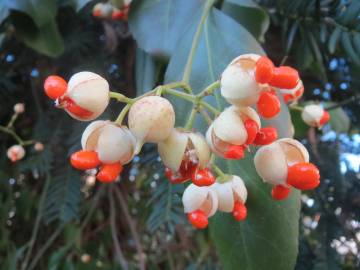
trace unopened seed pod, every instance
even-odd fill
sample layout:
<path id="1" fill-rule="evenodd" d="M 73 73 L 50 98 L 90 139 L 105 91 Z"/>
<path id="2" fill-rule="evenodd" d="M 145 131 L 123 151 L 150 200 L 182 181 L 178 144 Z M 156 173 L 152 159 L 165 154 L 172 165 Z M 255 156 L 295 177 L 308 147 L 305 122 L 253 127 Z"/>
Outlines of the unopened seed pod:
<path id="1" fill-rule="evenodd" d="M 109 101 L 109 83 L 102 77 L 95 73 L 85 71 L 74 74 L 69 80 L 67 89 L 64 95 L 57 100 L 58 106 L 64 109 L 75 119 L 83 121 L 89 121 L 96 118 L 102 114 L 108 105 Z"/>
<path id="2" fill-rule="evenodd" d="M 211 148 L 214 153 L 222 157 L 226 157 L 228 150 L 233 146 L 242 146 L 248 144 L 248 138 L 251 130 L 247 129 L 247 124 L 250 120 L 259 131 L 261 124 L 260 119 L 255 110 L 250 107 L 241 107 L 231 106 L 226 109 L 216 118 L 207 131 L 206 136 L 207 141 Z M 254 134 L 251 136 L 255 138 L 253 135 L 256 135 L 256 129 Z M 254 133 L 252 130 L 251 133 Z"/>
<path id="3" fill-rule="evenodd" d="M 232 212 L 234 208 L 235 202 L 239 202 L 245 204 L 247 197 L 247 190 L 245 185 L 243 181 L 240 177 L 235 175 L 231 175 L 227 181 L 223 183 L 217 182 L 210 187 L 217 193 L 218 199 L 218 210 L 225 212 Z"/>
<path id="4" fill-rule="evenodd" d="M 301 115 L 304 122 L 308 125 L 314 127 L 322 127 L 325 123 L 329 121 L 330 117 L 329 113 L 326 111 L 319 105 L 311 104 L 313 105 L 309 105 L 305 106 L 303 110 Z"/>
<path id="5" fill-rule="evenodd" d="M 18 103 L 14 105 L 14 109 L 13 107 L 15 113 L 18 114 L 24 113 L 25 109 L 25 104 L 23 103 Z"/>
<path id="6" fill-rule="evenodd" d="M 149 96 L 140 99 L 133 104 L 129 112 L 128 117 L 129 128 L 136 137 L 138 141 L 136 152 L 138 153 L 143 143 L 147 142 L 154 143 L 158 143 L 165 140 L 170 135 L 175 123 L 175 113 L 172 105 L 168 100 L 159 96 Z"/>
<path id="7" fill-rule="evenodd" d="M 297 86 L 291 89 L 278 89 L 282 95 L 286 103 L 295 102 L 301 98 L 304 92 L 304 86 L 302 80 L 299 80 Z"/>
<path id="8" fill-rule="evenodd" d="M 83 150 L 90 151 L 97 151 L 99 159 L 102 163 L 109 164 L 119 162 L 122 164 L 126 164 L 130 162 L 134 155 L 136 140 L 134 136 L 127 127 L 123 126 L 120 127 L 108 121 L 93 121 L 85 130 L 82 137 L 81 142 Z"/>
<path id="9" fill-rule="evenodd" d="M 205 167 L 208 163 L 210 159 L 210 149 L 204 137 L 201 133 L 195 132 L 184 131 L 179 129 L 173 129 L 170 135 L 167 139 L 163 141 L 158 144 L 158 150 L 161 158 L 165 166 L 169 168 L 174 171 L 178 171 L 182 162 L 185 160 L 187 160 L 197 165 L 201 169 Z"/>
<path id="10" fill-rule="evenodd" d="M 22 159 L 25 155 L 25 149 L 20 145 L 12 145 L 7 151 L 7 157 L 13 162 L 15 162 Z"/>
<path id="11" fill-rule="evenodd" d="M 217 210 L 218 206 L 218 198 L 216 193 L 209 187 L 203 186 L 205 187 L 200 187 L 193 184 L 190 184 L 185 190 L 183 194 L 182 199 L 183 204 L 185 213 L 189 213 L 197 210 L 201 210 L 205 213 L 207 217 L 214 215 Z"/>
<path id="12" fill-rule="evenodd" d="M 254 160 L 255 167 L 257 172 L 264 181 L 274 185 L 282 185 L 287 186 L 288 167 L 298 163 L 309 163 L 309 155 L 307 149 L 298 141 L 293 139 L 287 138 L 283 138 L 285 139 L 280 139 L 268 145 L 263 146 L 259 148 L 255 155 Z"/>
<path id="13" fill-rule="evenodd" d="M 221 76 L 220 82 L 221 86 L 221 95 L 230 103 L 234 105 L 243 106 L 249 106 L 255 104 L 258 100 L 261 89 L 255 79 L 255 66 L 260 56 L 255 54 L 245 54 L 239 56 L 232 61 L 224 71 Z"/>

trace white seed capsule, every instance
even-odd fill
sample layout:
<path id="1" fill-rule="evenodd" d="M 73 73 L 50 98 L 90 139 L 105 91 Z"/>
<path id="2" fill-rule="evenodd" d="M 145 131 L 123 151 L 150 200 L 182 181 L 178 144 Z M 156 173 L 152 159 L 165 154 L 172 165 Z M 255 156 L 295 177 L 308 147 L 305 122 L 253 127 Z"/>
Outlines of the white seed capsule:
<path id="1" fill-rule="evenodd" d="M 308 125 L 314 127 L 319 127 L 321 126 L 320 121 L 322 118 L 324 114 L 324 112 L 323 108 L 319 105 L 311 104 L 313 105 L 309 105 L 305 106 L 302 112 L 301 116 L 304 122 Z"/>
<path id="2" fill-rule="evenodd" d="M 283 138 L 285 139 L 280 139 L 268 145 L 263 146 L 259 148 L 255 155 L 254 160 L 255 167 L 257 172 L 264 182 L 270 183 L 274 185 L 286 185 L 287 174 L 288 170 L 288 166 L 290 166 L 300 162 L 309 162 L 309 155 L 307 149 L 298 141 L 293 139 L 287 138 Z"/>
<path id="3" fill-rule="evenodd" d="M 168 138 L 158 144 L 158 150 L 161 158 L 165 166 L 168 167 L 174 171 L 178 171 L 183 160 L 191 160 L 193 164 L 197 164 L 200 169 L 206 167 L 210 159 L 210 149 L 204 137 L 201 133 L 185 131 L 178 129 L 174 128 Z"/>
<path id="4" fill-rule="evenodd" d="M 256 82 L 254 72 L 255 74 L 255 65 L 260 56 L 255 54 L 244 54 L 234 59 L 224 71 L 221 76 L 221 94 L 229 103 L 240 106 L 250 106 L 256 103 L 259 97 L 259 94 L 261 90 L 258 83 Z"/>
<path id="5" fill-rule="evenodd" d="M 182 199 L 183 204 L 185 213 L 189 213 L 198 210 L 202 210 L 209 217 L 215 214 L 218 207 L 218 198 L 216 193 L 210 187 L 206 186 L 200 187 L 193 184 L 190 184 L 185 190 L 183 194 Z"/>
<path id="6" fill-rule="evenodd" d="M 25 155 L 25 149 L 20 145 L 12 145 L 7 151 L 7 157 L 13 162 L 15 162 L 22 159 Z"/>
<path id="7" fill-rule="evenodd" d="M 15 113 L 18 114 L 24 113 L 25 109 L 25 104 L 23 103 L 18 103 L 16 104 L 15 104 L 13 108 Z"/>
<path id="8" fill-rule="evenodd" d="M 105 110 L 108 105 L 110 97 L 109 96 L 109 84 L 104 78 L 97 74 L 90 72 L 84 71 L 75 74 L 71 77 L 68 83 L 68 87 L 66 92 L 64 96 L 72 100 L 75 104 L 81 108 L 90 112 L 90 115 L 80 115 L 73 112 L 65 106 L 65 110 L 74 118 L 78 120 L 85 121 L 89 121 L 94 119 L 101 115 Z"/>
<path id="9" fill-rule="evenodd" d="M 123 126 L 120 127 L 113 124 L 108 121 L 95 121 L 88 126 L 85 130 L 82 137 L 81 142 L 83 150 L 94 151 L 98 152 L 99 160 L 104 163 L 107 164 L 118 162 L 122 164 L 129 163 L 133 157 L 136 144 L 136 140 L 134 136 L 127 127 Z"/>
<path id="10" fill-rule="evenodd" d="M 175 113 L 173 107 L 170 102 L 166 99 L 158 96 L 149 96 L 140 99 L 133 104 L 130 110 L 128 115 L 128 119 L 129 127 L 131 131 L 136 137 L 138 141 L 138 144 L 136 152 L 138 153 L 143 143 L 147 142 L 154 143 L 158 143 L 165 140 L 169 136 L 171 132 L 174 127 L 175 121 Z"/>
<path id="11" fill-rule="evenodd" d="M 40 142 L 36 142 L 34 145 L 34 150 L 38 152 L 42 152 L 44 149 L 44 144 Z"/>
<path id="12" fill-rule="evenodd" d="M 217 182 L 210 187 L 217 193 L 218 199 L 218 210 L 225 212 L 232 212 L 234 207 L 234 203 L 238 201 L 245 204 L 247 197 L 247 190 L 245 185 L 243 181 L 240 177 L 235 175 L 231 175 L 229 180 L 225 183 L 221 183 Z"/>
<path id="13" fill-rule="evenodd" d="M 243 145 L 246 141 L 248 137 L 244 122 L 248 119 L 255 121 L 260 129 L 261 125 L 260 119 L 258 115 L 255 110 L 250 107 L 242 107 L 230 106 L 223 111 L 214 121 L 210 126 L 207 131 L 206 136 L 207 141 L 211 148 L 214 153 L 220 156 L 223 156 L 223 152 L 226 150 L 229 145 Z"/>

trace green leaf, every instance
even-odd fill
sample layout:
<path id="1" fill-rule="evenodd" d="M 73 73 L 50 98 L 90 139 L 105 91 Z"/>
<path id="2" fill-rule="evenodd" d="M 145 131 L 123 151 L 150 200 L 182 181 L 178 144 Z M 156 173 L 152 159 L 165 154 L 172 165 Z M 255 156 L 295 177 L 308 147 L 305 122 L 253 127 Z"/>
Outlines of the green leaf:
<path id="1" fill-rule="evenodd" d="M 299 110 L 290 110 L 292 122 L 294 126 L 295 133 L 294 136 L 296 138 L 304 138 L 309 128 L 309 126 L 302 120 L 301 113 Z"/>
<path id="2" fill-rule="evenodd" d="M 254 148 L 245 159 L 240 161 L 223 161 L 219 164 L 226 173 L 238 175 L 244 179 L 249 192 L 249 198 L 247 203 L 248 211 L 248 217 L 246 221 L 241 223 L 235 222 L 231 215 L 218 213 L 210 221 L 210 231 L 224 269 L 238 269 L 257 270 L 261 269 L 274 270 L 286 270 L 293 269 L 295 264 L 298 250 L 298 235 L 300 204 L 300 193 L 294 190 L 290 198 L 285 201 L 279 202 L 272 200 L 270 193 L 270 186 L 262 182 L 254 169 L 253 160 Z M 221 12 L 213 8 L 204 24 L 199 41 L 196 47 L 190 79 L 190 84 L 196 94 L 207 85 L 218 79 L 222 71 L 231 60 L 239 54 L 250 53 L 264 53 L 258 43 L 243 27 Z M 200 19 L 199 15 L 191 19 L 191 26 L 182 37 L 171 58 L 166 74 L 166 82 L 178 81 L 182 78 L 193 39 Z M 290 117 L 286 107 L 283 103 L 281 114 L 275 120 L 263 122 L 264 126 L 270 124 L 277 127 L 282 138 L 290 135 Z M 176 108 L 177 124 L 184 124 L 189 114 L 189 105 L 179 101 L 172 100 Z M 217 93 L 215 98 L 208 97 L 208 101 L 223 108 L 227 105 Z M 196 122 L 195 126 L 199 131 L 205 132 L 204 121 Z"/>
<path id="3" fill-rule="evenodd" d="M 329 51 L 332 55 L 335 52 L 337 44 L 341 34 L 341 30 L 338 26 L 332 33 L 329 39 L 328 46 Z"/>
<path id="4" fill-rule="evenodd" d="M 53 19 L 44 24 L 39 27 L 37 27 L 29 17 L 25 16 L 20 13 L 15 13 L 17 14 L 12 14 L 12 21 L 15 27 L 17 37 L 23 41 L 26 45 L 35 50 L 48 56 L 52 57 L 56 57 L 62 54 L 64 50 L 64 43 L 62 38 L 57 27 L 56 21 Z"/>
<path id="5" fill-rule="evenodd" d="M 173 51 L 181 36 L 186 33 L 186 29 L 188 28 L 192 18 L 197 16 L 201 6 L 201 1 L 157 0 L 158 1 L 152 0 L 146 1 L 138 0 L 134 0 L 131 5 L 129 20 L 129 24 L 130 30 L 137 41 L 139 47 L 152 55 L 162 58 L 168 59 Z"/>
<path id="6" fill-rule="evenodd" d="M 45 203 L 45 208 L 44 215 L 45 223 L 50 223 L 55 220 L 58 219 L 65 224 L 74 219 L 78 218 L 79 214 L 79 205 L 82 195 L 80 191 L 81 187 L 81 183 L 80 179 L 79 174 L 68 165 L 61 169 L 64 169 L 66 173 L 62 172 L 51 180 Z"/>
<path id="7" fill-rule="evenodd" d="M 265 40 L 264 37 L 265 34 L 268 29 L 270 22 L 269 17 L 266 11 L 259 6 L 252 0 L 225 0 L 222 7 L 222 11 L 240 23 L 244 27 L 257 39 L 263 42 Z"/>
<path id="8" fill-rule="evenodd" d="M 350 33 L 346 32 L 342 32 L 341 38 L 342 44 L 346 53 L 347 53 L 348 57 L 350 60 L 351 61 L 358 65 L 360 65 L 360 57 L 354 49 L 353 45 L 352 44 Z"/>
<path id="9" fill-rule="evenodd" d="M 330 115 L 330 119 L 329 123 L 332 130 L 333 130 L 337 133 L 346 133 L 350 130 L 351 121 L 349 117 L 343 109 L 342 107 L 338 107 L 338 108 L 330 110 L 329 111 Z M 327 102 L 323 104 L 327 107 L 330 107 L 336 105 L 336 103 L 332 102 Z"/>
<path id="10" fill-rule="evenodd" d="M 25 13 L 30 16 L 38 27 L 43 26 L 54 20 L 57 12 L 57 4 L 55 0 L 5 0 L 4 5 L 11 9 L 19 11 Z"/>
<path id="11" fill-rule="evenodd" d="M 150 90 L 153 88 L 156 80 L 156 64 L 152 57 L 151 56 L 140 49 L 137 49 L 136 56 L 135 75 L 137 95 L 141 95 Z"/>

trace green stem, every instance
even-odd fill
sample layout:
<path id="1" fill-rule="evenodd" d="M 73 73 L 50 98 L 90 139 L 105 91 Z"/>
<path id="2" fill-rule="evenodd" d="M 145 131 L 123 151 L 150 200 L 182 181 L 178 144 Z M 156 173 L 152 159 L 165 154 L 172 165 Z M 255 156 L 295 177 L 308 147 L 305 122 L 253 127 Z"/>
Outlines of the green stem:
<path id="1" fill-rule="evenodd" d="M 199 104 L 211 112 L 215 115 L 218 116 L 216 115 L 220 114 L 220 111 L 208 103 L 204 101 L 200 101 Z"/>
<path id="2" fill-rule="evenodd" d="M 188 84 L 190 80 L 190 76 L 192 67 L 193 60 L 200 38 L 202 30 L 203 27 L 206 19 L 215 1 L 216 0 L 207 0 L 205 4 L 203 12 L 195 34 L 194 37 L 191 47 L 190 52 L 188 56 L 186 65 L 185 67 L 182 81 Z"/>
<path id="3" fill-rule="evenodd" d="M 11 129 L 7 127 L 1 126 L 0 127 L 0 131 L 7 134 L 11 135 L 18 143 L 19 144 L 25 146 L 23 145 L 28 145 L 33 143 L 34 142 L 30 140 L 28 141 L 24 141 Z"/>
<path id="4" fill-rule="evenodd" d="M 223 178 L 227 175 L 216 165 L 214 164 L 216 163 L 212 163 L 211 165 L 216 174 L 221 178 Z"/>
<path id="5" fill-rule="evenodd" d="M 289 108 L 293 110 L 296 110 L 302 112 L 303 111 L 303 107 L 295 105 L 290 105 Z"/>
<path id="6" fill-rule="evenodd" d="M 113 98 L 120 102 L 122 102 L 130 104 L 134 103 L 134 99 L 129 98 L 122 94 L 117 92 L 114 92 L 110 91 L 110 98 Z"/>
<path id="7" fill-rule="evenodd" d="M 197 95 L 198 98 L 200 98 L 210 95 L 212 95 L 214 91 L 220 87 L 220 81 L 218 80 L 214 82 L 208 86 Z"/>
<path id="8" fill-rule="evenodd" d="M 11 118 L 9 122 L 6 127 L 6 128 L 10 129 L 14 126 L 13 125 L 17 118 L 19 114 L 15 113 L 14 113 Z"/>
<path id="9" fill-rule="evenodd" d="M 109 193 L 110 213 L 110 220 L 111 234 L 115 249 L 115 253 L 116 255 L 114 259 L 121 265 L 122 269 L 128 270 L 128 264 L 121 249 L 120 243 L 118 240 L 116 228 L 117 228 L 116 223 L 116 216 L 114 199 L 113 190 L 114 186 L 112 184 L 109 189 Z"/>
<path id="10" fill-rule="evenodd" d="M 118 116 L 114 123 L 120 126 L 121 126 L 124 119 L 131 106 L 131 104 L 127 104 L 122 110 Z"/>
<path id="11" fill-rule="evenodd" d="M 195 101 L 195 96 L 191 94 L 184 93 L 176 90 L 164 88 L 162 92 L 163 94 L 167 94 L 175 96 L 194 103 Z"/>
<path id="12" fill-rule="evenodd" d="M 191 130 L 197 113 L 197 110 L 195 106 L 194 106 L 191 111 L 190 115 L 185 126 L 186 131 L 187 130 Z"/>

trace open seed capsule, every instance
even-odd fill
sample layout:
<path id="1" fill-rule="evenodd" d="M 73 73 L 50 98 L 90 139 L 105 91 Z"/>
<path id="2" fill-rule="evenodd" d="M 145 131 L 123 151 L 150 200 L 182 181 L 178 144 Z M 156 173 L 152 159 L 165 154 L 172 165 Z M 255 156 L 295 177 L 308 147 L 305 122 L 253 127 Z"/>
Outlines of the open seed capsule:
<path id="1" fill-rule="evenodd" d="M 182 199 L 183 204 L 185 213 L 188 214 L 188 218 L 191 224 L 197 228 L 202 229 L 206 227 L 208 223 L 207 218 L 213 216 L 217 210 L 218 206 L 218 198 L 216 193 L 209 187 L 200 187 L 193 184 L 190 184 L 185 190 L 183 194 Z"/>
<path id="2" fill-rule="evenodd" d="M 285 138 L 276 141 L 268 145 L 261 147 L 257 152 L 254 158 L 255 167 L 262 180 L 276 186 L 280 185 L 288 188 L 291 186 L 303 190 L 313 188 L 319 185 L 319 180 L 320 176 L 317 168 L 313 164 L 309 163 L 309 154 L 305 147 L 299 142 L 293 139 Z M 282 190 L 272 190 L 276 193 L 274 198 L 278 199 L 282 196 L 283 200 L 287 195 Z M 278 195 L 280 191 L 284 195 Z"/>
<path id="3" fill-rule="evenodd" d="M 311 104 L 313 105 L 309 105 L 305 106 L 303 110 L 301 115 L 304 122 L 308 125 L 314 127 L 320 128 L 330 120 L 330 114 L 326 111 L 319 105 Z"/>
<path id="4" fill-rule="evenodd" d="M 97 74 L 85 71 L 77 73 L 72 76 L 67 84 L 61 77 L 55 76 L 49 76 L 46 80 L 44 84 L 45 91 L 48 96 L 53 99 L 56 99 L 56 103 L 57 107 L 64 109 L 69 115 L 78 120 L 83 121 L 89 121 L 94 119 L 101 115 L 109 104 L 109 86 L 107 81 Z"/>
<path id="5" fill-rule="evenodd" d="M 211 184 L 215 181 L 207 169 L 206 167 L 210 159 L 210 149 L 201 133 L 187 131 L 174 128 L 168 138 L 158 144 L 158 150 L 161 158 L 164 164 L 167 168 L 167 175 L 170 181 L 174 183 L 181 183 L 187 180 L 191 179 L 200 185 L 207 184 Z M 213 180 L 209 182 L 208 179 Z"/>
<path id="6" fill-rule="evenodd" d="M 210 187 L 217 193 L 218 199 L 218 210 L 225 212 L 233 212 L 235 219 L 239 221 L 245 219 L 247 211 L 245 205 L 247 198 L 247 190 L 243 181 L 239 176 L 233 175 L 224 177 L 228 177 L 227 181 L 223 183 L 217 182 Z"/>
<path id="7" fill-rule="evenodd" d="M 224 71 L 221 76 L 221 95 L 230 103 L 234 105 L 243 106 L 249 106 L 255 104 L 257 101 L 261 90 L 258 83 L 255 79 L 255 70 L 256 62 L 259 60 L 260 56 L 255 54 L 245 54 L 239 56 L 232 61 Z"/>
<path id="8" fill-rule="evenodd" d="M 226 109 L 216 118 L 207 131 L 206 136 L 207 141 L 210 146 L 212 151 L 219 156 L 231 159 L 241 159 L 244 155 L 244 150 L 247 145 L 253 142 L 261 126 L 260 120 L 255 110 L 249 107 L 241 107 L 231 106 Z"/>
<path id="9" fill-rule="evenodd" d="M 7 151 L 7 157 L 13 162 L 15 162 L 22 159 L 25 155 L 25 149 L 20 145 L 12 145 Z"/>

